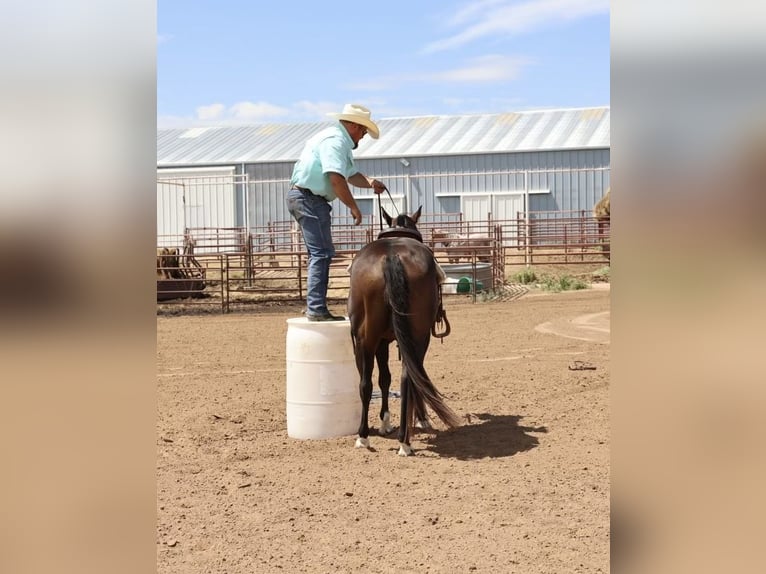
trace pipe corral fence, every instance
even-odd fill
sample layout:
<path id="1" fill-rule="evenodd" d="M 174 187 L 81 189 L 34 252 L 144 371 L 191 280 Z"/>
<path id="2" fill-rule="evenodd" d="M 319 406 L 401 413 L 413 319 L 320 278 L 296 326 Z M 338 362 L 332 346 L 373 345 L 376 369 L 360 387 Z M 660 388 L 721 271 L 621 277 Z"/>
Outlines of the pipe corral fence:
<path id="1" fill-rule="evenodd" d="M 159 304 L 203 305 L 217 307 L 225 313 L 240 305 L 280 301 L 306 301 L 307 254 L 298 224 L 291 220 L 272 222 L 260 227 L 187 227 L 182 234 L 158 236 L 157 261 L 157 300 Z M 582 211 L 518 212 L 515 219 L 497 221 L 489 213 L 485 222 L 466 221 L 461 214 L 422 214 L 418 224 L 425 244 L 431 248 L 438 263 L 447 269 L 451 266 L 464 272 L 470 286 L 470 294 L 475 302 L 478 288 L 488 291 L 502 290 L 510 273 L 536 265 L 608 265 L 610 257 L 610 218 L 595 218 L 591 212 Z M 333 217 L 332 233 L 337 255 L 331 263 L 328 300 L 338 302 L 347 299 L 349 280 L 348 268 L 355 254 L 361 247 L 374 240 L 380 230 L 372 216 L 365 216 L 361 225 L 354 227 L 352 217 Z"/>

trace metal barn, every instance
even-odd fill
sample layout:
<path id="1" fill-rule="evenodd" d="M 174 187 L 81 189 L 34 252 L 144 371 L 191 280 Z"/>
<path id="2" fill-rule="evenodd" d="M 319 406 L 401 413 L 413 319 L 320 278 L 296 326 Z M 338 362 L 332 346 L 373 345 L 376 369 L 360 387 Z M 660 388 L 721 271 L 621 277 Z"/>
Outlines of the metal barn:
<path id="1" fill-rule="evenodd" d="M 379 140 L 364 138 L 353 155 L 362 172 L 386 182 L 398 210 L 412 212 L 421 205 L 424 213 L 436 216 L 459 213 L 466 221 L 486 221 L 490 213 L 494 219 L 512 219 L 524 214 L 582 211 L 589 213 L 610 186 L 610 107 L 491 114 L 394 118 L 376 120 L 382 133 Z M 253 228 L 290 220 L 285 201 L 292 169 L 306 140 L 328 123 L 274 124 L 157 130 L 158 184 L 158 236 L 182 234 L 185 227 Z M 352 188 L 362 211 L 374 220 L 378 212 L 371 191 Z M 334 202 L 335 217 L 348 215 L 348 209 L 338 201 Z"/>

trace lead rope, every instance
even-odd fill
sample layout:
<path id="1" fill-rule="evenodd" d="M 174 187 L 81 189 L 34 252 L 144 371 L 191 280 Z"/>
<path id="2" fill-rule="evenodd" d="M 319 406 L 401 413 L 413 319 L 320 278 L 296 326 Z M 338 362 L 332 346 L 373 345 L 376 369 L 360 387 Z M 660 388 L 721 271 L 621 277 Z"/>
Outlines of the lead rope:
<path id="1" fill-rule="evenodd" d="M 382 202 L 380 196 L 382 194 L 377 194 L 379 210 L 379 223 L 381 233 L 383 230 L 383 213 Z M 394 210 L 396 211 L 397 217 L 400 213 L 391 195 L 389 190 L 386 188 L 385 190 L 390 200 Z"/>
<path id="2" fill-rule="evenodd" d="M 379 213 L 379 222 L 380 230 L 382 233 L 383 229 L 383 214 L 382 203 L 380 198 L 380 194 L 378 194 L 377 197 L 378 201 Z"/>

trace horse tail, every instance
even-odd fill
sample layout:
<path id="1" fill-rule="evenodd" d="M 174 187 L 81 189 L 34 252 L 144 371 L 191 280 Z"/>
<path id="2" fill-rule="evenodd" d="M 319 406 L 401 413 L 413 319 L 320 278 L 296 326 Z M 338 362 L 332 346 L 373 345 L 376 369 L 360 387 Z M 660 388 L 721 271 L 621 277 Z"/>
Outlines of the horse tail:
<path id="1" fill-rule="evenodd" d="M 409 376 L 411 383 L 408 387 L 407 425 L 413 427 L 416 417 L 424 421 L 426 415 L 424 405 L 430 407 L 442 422 L 450 428 L 459 426 L 459 418 L 446 404 L 444 398 L 427 375 L 423 364 L 424 352 L 420 351 L 413 337 L 409 319 L 409 287 L 404 267 L 399 256 L 388 254 L 384 266 L 385 296 L 392 309 L 392 325 L 403 364 Z M 430 338 L 430 329 L 427 334 Z"/>

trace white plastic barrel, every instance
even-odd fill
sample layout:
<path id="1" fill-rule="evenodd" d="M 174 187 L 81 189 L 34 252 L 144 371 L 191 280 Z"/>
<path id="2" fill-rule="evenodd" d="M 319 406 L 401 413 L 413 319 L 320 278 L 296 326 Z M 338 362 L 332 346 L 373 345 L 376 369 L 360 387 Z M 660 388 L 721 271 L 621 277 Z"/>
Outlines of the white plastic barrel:
<path id="1" fill-rule="evenodd" d="M 350 335 L 350 321 L 309 322 L 306 318 L 287 319 L 286 352 L 286 411 L 288 436 L 297 439 L 320 439 L 357 434 L 361 416 L 361 403 L 359 395 L 359 376 L 356 367 Z"/>

